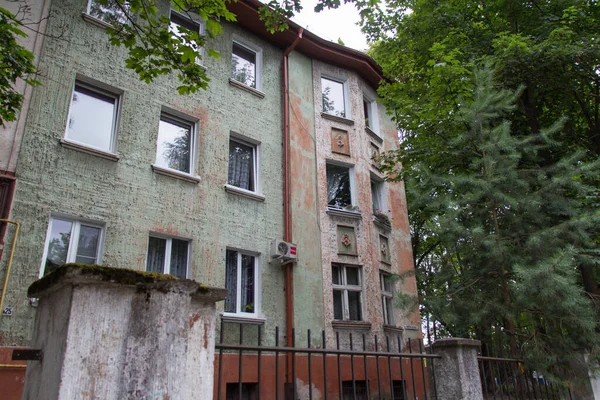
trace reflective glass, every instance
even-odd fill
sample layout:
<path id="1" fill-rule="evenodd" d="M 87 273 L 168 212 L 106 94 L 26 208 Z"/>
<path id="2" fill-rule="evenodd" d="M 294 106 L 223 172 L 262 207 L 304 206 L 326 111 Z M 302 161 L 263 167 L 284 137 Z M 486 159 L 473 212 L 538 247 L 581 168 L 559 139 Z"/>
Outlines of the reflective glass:
<path id="1" fill-rule="evenodd" d="M 71 233 L 73 222 L 56 219 L 51 220 L 51 230 L 48 244 L 48 248 L 46 260 L 46 264 L 44 270 L 44 274 L 47 274 L 51 272 L 59 266 L 66 263 L 70 243 Z"/>
<path id="2" fill-rule="evenodd" d="M 341 117 L 346 117 L 344 93 L 344 87 L 343 83 L 335 81 L 325 78 L 321 78 L 323 108 L 323 112 Z"/>
<path id="3" fill-rule="evenodd" d="M 111 151 L 117 103 L 116 98 L 99 93 L 78 85 L 76 85 L 73 91 L 66 137 L 71 140 L 105 151 Z"/>
<path id="4" fill-rule="evenodd" d="M 353 291 L 348 291 L 348 302 L 349 316 L 349 320 L 358 321 L 362 321 L 361 298 L 361 293 Z"/>
<path id="5" fill-rule="evenodd" d="M 161 167 L 168 168 L 187 173 L 191 173 L 190 164 L 191 166 L 191 141 L 192 129 L 191 125 L 172 120 L 166 117 L 161 117 L 157 142 L 156 165 Z"/>
<path id="6" fill-rule="evenodd" d="M 254 307 L 255 275 L 254 261 L 254 257 L 249 255 L 241 254 L 242 278 L 242 286 L 241 290 L 242 294 L 241 303 L 241 312 L 254 313 Z"/>
<path id="7" fill-rule="evenodd" d="M 189 242 L 184 240 L 172 239 L 171 242 L 171 253 L 170 268 L 169 272 L 170 274 L 180 278 L 185 279 L 187 275 L 188 255 L 188 250 Z"/>
<path id="8" fill-rule="evenodd" d="M 233 79 L 251 87 L 256 88 L 256 53 L 236 43 L 233 43 L 232 60 L 232 77 Z"/>
<path id="9" fill-rule="evenodd" d="M 101 232 L 101 228 L 83 225 L 80 225 L 76 261 L 77 263 L 86 264 L 94 264 L 97 262 L 98 248 Z"/>

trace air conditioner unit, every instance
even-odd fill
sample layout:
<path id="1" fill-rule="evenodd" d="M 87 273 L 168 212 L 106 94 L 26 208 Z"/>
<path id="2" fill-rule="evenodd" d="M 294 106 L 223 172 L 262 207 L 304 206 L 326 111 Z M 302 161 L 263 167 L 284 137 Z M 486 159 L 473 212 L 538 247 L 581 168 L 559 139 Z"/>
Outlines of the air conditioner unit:
<path id="1" fill-rule="evenodd" d="M 279 259 L 285 261 L 297 260 L 297 247 L 295 244 L 289 243 L 279 239 L 278 239 L 271 242 L 271 259 Z"/>

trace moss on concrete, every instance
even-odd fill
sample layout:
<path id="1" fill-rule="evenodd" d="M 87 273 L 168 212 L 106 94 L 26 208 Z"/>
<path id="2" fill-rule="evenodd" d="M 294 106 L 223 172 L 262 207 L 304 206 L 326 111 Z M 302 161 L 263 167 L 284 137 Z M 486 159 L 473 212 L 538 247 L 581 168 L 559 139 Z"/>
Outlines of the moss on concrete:
<path id="1" fill-rule="evenodd" d="M 38 293 L 54 285 L 67 275 L 76 272 L 80 275 L 97 277 L 102 281 L 118 283 L 126 285 L 148 284 L 166 281 L 180 280 L 176 276 L 152 272 L 140 271 L 130 269 L 106 267 L 94 265 L 70 263 L 62 265 L 55 270 L 36 281 L 28 287 L 28 296 L 33 297 Z M 208 292 L 208 286 L 200 285 L 199 292 L 204 293 Z"/>

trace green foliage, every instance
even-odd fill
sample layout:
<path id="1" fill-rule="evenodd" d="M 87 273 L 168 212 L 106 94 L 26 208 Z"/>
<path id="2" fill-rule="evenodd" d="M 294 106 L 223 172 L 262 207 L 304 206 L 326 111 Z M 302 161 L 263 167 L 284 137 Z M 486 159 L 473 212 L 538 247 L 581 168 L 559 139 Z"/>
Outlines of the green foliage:
<path id="1" fill-rule="evenodd" d="M 142 81 L 150 83 L 159 76 L 175 72 L 180 82 L 178 89 L 179 94 L 183 95 L 197 92 L 200 89 L 206 89 L 209 81 L 204 68 L 201 64 L 201 49 L 205 47 L 207 38 L 214 38 L 222 32 L 220 20 L 235 21 L 235 16 L 227 10 L 227 2 L 222 0 L 180 0 L 171 2 L 173 9 L 191 20 L 197 20 L 199 16 L 206 24 L 205 34 L 181 27 L 175 32 L 171 26 L 169 16 L 160 13 L 155 0 L 98 0 L 103 18 L 108 13 L 108 22 L 112 25 L 106 29 L 110 37 L 110 43 L 115 46 L 123 46 L 128 49 L 128 56 L 125 61 L 126 67 L 134 70 Z M 219 54 L 213 49 L 208 49 L 207 56 L 218 58 Z"/>
<path id="2" fill-rule="evenodd" d="M 21 24 L 15 15 L 5 9 L 0 7 L 0 69 L 3 73 L 0 73 L 0 125 L 4 126 L 6 122 L 16 120 L 16 114 L 20 108 L 24 97 L 15 89 L 15 85 L 20 78 L 28 84 L 36 86 L 39 82 L 33 78 L 35 72 L 34 57 L 32 53 L 22 46 L 18 44 L 16 38 L 26 36 L 24 32 L 20 29 Z"/>
<path id="3" fill-rule="evenodd" d="M 389 174 L 406 180 L 414 259 L 423 314 L 434 321 L 431 326 L 438 335 L 475 337 L 489 344 L 520 350 L 532 366 L 565 379 L 580 372 L 577 360 L 583 350 L 590 351 L 597 360 L 600 299 L 600 263 L 598 219 L 598 158 L 600 147 L 600 40 L 597 33 L 600 11 L 596 1 L 568 0 L 545 2 L 442 0 L 400 0 L 373 7 L 361 14 L 365 31 L 375 43 L 370 52 L 391 79 L 378 90 L 403 135 L 400 150 L 385 154 L 380 163 Z M 486 65 L 490 71 L 485 79 L 480 71 L 474 80 L 471 72 Z M 399 161 L 404 168 L 396 170 Z"/>

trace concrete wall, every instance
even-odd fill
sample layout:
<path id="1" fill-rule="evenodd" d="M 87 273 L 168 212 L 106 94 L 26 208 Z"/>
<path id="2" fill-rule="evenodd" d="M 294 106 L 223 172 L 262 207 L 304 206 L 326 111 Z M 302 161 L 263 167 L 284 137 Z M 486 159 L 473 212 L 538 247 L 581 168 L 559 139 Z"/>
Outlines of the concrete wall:
<path id="1" fill-rule="evenodd" d="M 105 232 L 103 264 L 144 270 L 149 232 L 159 232 L 191 239 L 192 253 L 188 277 L 215 286 L 225 286 L 225 249 L 230 246 L 259 253 L 262 272 L 262 309 L 269 329 L 284 322 L 283 271 L 267 264 L 269 241 L 283 236 L 282 173 L 281 50 L 246 33 L 233 24 L 223 24 L 224 33 L 210 45 L 221 53 L 220 59 L 206 59 L 207 74 L 211 79 L 209 89 L 190 96 L 178 96 L 176 89 L 178 82 L 175 76 L 161 77 L 152 86 L 141 83 L 135 74 L 124 66 L 124 50 L 110 46 L 104 29 L 83 19 L 86 0 L 65 0 L 52 3 L 46 42 L 40 58 L 41 86 L 34 90 L 17 171 L 19 178 L 11 218 L 22 222 L 22 234 L 19 239 L 5 303 L 14 307 L 14 316 L 0 318 L 0 345 L 27 345 L 31 335 L 34 311 L 28 304 L 25 288 L 38 278 L 50 214 L 58 213 L 105 222 Z M 120 160 L 116 162 L 62 147 L 58 141 L 64 136 L 72 88 L 77 74 L 95 79 L 123 91 L 117 148 Z M 155 159 L 157 133 L 160 111 L 164 105 L 200 120 L 196 169 L 201 183 L 195 184 L 154 173 L 150 167 Z M 265 201 L 261 202 L 225 192 L 224 185 L 227 180 L 229 131 L 234 131 L 261 142 L 260 178 Z M 234 34 L 261 47 L 263 51 L 263 99 L 230 85 L 231 42 Z M 69 28 L 60 39 L 51 37 L 64 26 Z M 164 13 L 169 9 L 166 1 L 162 3 Z M 4 276 L 5 264 L 1 265 L 0 273 Z"/>

